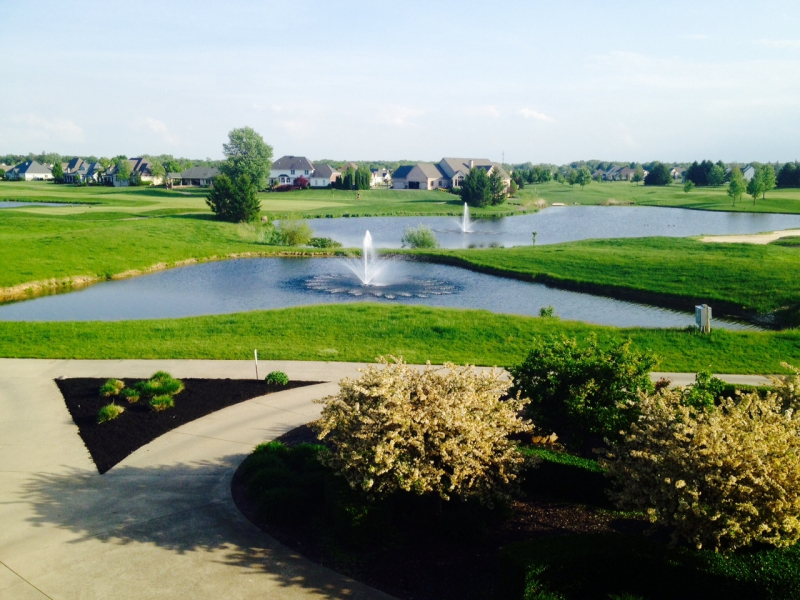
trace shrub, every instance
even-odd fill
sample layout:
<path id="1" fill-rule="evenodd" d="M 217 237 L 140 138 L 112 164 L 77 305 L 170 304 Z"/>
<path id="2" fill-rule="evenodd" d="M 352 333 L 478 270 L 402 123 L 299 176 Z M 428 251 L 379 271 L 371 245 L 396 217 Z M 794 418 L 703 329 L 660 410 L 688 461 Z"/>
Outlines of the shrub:
<path id="1" fill-rule="evenodd" d="M 289 383 L 289 379 L 285 372 L 279 371 L 273 371 L 268 374 L 265 378 L 265 382 L 268 384 L 273 385 L 285 386 Z"/>
<path id="2" fill-rule="evenodd" d="M 572 437 L 574 442 L 583 442 L 602 437 L 614 438 L 636 418 L 637 412 L 628 405 L 637 403 L 639 392 L 654 389 L 648 373 L 657 364 L 653 355 L 632 350 L 630 340 L 606 349 L 600 347 L 595 336 L 591 336 L 585 345 L 581 345 L 574 339 L 539 339 L 523 362 L 509 369 L 514 382 L 513 391 L 529 399 L 528 414 L 542 432 L 556 432 L 563 439 Z"/>
<path id="3" fill-rule="evenodd" d="M 674 527 L 673 540 L 684 538 L 700 548 L 728 551 L 757 542 L 782 547 L 794 544 L 800 537 L 800 437 L 798 433 L 798 416 L 792 411 L 783 411 L 779 397 L 771 392 L 763 397 L 757 393 L 739 394 L 736 399 L 726 398 L 716 407 L 709 409 L 686 406 L 682 390 L 663 390 L 657 394 L 642 394 L 639 406 L 641 415 L 620 440 L 614 444 L 603 462 L 616 484 L 612 497 L 619 507 L 646 511 L 652 523 Z"/>
<path id="4" fill-rule="evenodd" d="M 139 382 L 132 387 L 143 398 L 152 398 L 156 396 L 163 395 L 173 396 L 183 391 L 185 387 L 182 381 L 174 378 L 169 373 L 162 371 L 158 371 L 151 378 L 145 381 Z"/>
<path id="5" fill-rule="evenodd" d="M 116 379 L 109 379 L 99 390 L 100 395 L 104 397 L 116 396 L 124 389 L 125 385 L 123 381 Z"/>
<path id="6" fill-rule="evenodd" d="M 130 403 L 134 403 L 138 402 L 141 396 L 141 393 L 138 387 L 128 387 L 121 390 L 120 395 L 124 398 Z"/>
<path id="7" fill-rule="evenodd" d="M 446 501 L 454 494 L 463 498 L 473 496 L 485 502 L 505 495 L 505 487 L 515 481 L 526 460 L 507 436 L 532 430 L 532 425 L 517 414 L 528 401 L 517 398 L 502 400 L 510 385 L 497 369 L 482 373 L 469 366 L 458 367 L 450 363 L 436 369 L 429 364 L 421 371 L 411 368 L 400 359 L 390 363 L 381 356 L 381 367 L 369 366 L 357 380 L 347 378 L 341 381 L 339 395 L 320 400 L 324 405 L 321 418 L 315 425 L 320 440 L 327 439 L 332 445 L 331 452 L 320 457 L 322 462 L 344 477 L 352 488 L 363 491 L 370 497 L 382 497 L 400 490 L 417 494 L 435 494 Z"/>
<path id="8" fill-rule="evenodd" d="M 554 307 L 551 304 L 546 307 L 542 307 L 539 312 L 539 316 L 543 318 L 552 318 L 556 316 Z"/>
<path id="9" fill-rule="evenodd" d="M 155 411 L 162 411 L 171 408 L 175 405 L 173 396 L 167 394 L 163 394 L 152 397 L 149 402 L 149 406 Z"/>
<path id="10" fill-rule="evenodd" d="M 714 407 L 716 403 L 723 395 L 727 385 L 724 381 L 712 376 L 710 372 L 706 371 L 701 371 L 696 374 L 696 380 L 695 384 L 689 385 L 682 389 L 682 401 L 685 405 L 694 407 L 700 409 L 709 409 Z"/>
<path id="11" fill-rule="evenodd" d="M 416 227 L 406 227 L 402 239 L 402 246 L 413 248 L 438 248 L 438 242 L 434 233 L 428 226 L 420 224 Z"/>
<path id="12" fill-rule="evenodd" d="M 336 241 L 331 238 L 312 237 L 308 243 L 309 246 L 319 248 L 337 248 L 342 247 L 342 243 Z"/>
<path id="13" fill-rule="evenodd" d="M 797 412 L 800 407 L 800 370 L 793 366 L 785 362 L 781 363 L 784 368 L 791 371 L 791 375 L 784 377 L 770 377 L 772 384 L 774 393 L 778 396 L 784 410 L 790 410 Z"/>
<path id="14" fill-rule="evenodd" d="M 313 235 L 313 231 L 309 225 L 304 220 L 290 219 L 282 219 L 277 230 L 277 235 L 278 239 L 282 245 L 295 246 L 307 245 Z"/>
<path id="15" fill-rule="evenodd" d="M 117 405 L 112 402 L 102 407 L 98 412 L 98 425 L 115 419 L 125 411 L 124 407 Z"/>

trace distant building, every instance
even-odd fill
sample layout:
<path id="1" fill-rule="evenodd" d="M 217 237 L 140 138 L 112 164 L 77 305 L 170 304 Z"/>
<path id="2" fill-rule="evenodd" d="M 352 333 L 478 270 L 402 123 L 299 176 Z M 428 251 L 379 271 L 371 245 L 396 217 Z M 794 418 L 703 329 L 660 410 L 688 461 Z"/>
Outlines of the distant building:
<path id="1" fill-rule="evenodd" d="M 389 169 L 371 169 L 371 187 L 375 187 L 385 185 L 391 185 L 392 178 Z"/>
<path id="2" fill-rule="evenodd" d="M 310 181 L 310 186 L 316 188 L 326 188 L 333 184 L 341 175 L 340 171 L 333 168 L 327 164 L 318 163 L 313 165 L 314 169 Z"/>
<path id="3" fill-rule="evenodd" d="M 157 184 L 162 183 L 162 178 L 153 176 L 151 169 L 152 163 L 148 160 L 141 157 L 126 159 L 131 173 L 131 178 L 135 175 L 141 177 L 141 180 Z M 104 183 L 118 187 L 128 186 L 130 183 L 130 178 L 125 179 L 118 176 L 118 168 L 115 163 L 103 174 L 102 179 Z"/>
<path id="4" fill-rule="evenodd" d="M 284 156 L 272 163 L 269 179 L 269 184 L 286 185 L 294 185 L 295 180 L 300 177 L 304 177 L 310 181 L 314 170 L 314 165 L 306 157 L 298 156 Z"/>
<path id="5" fill-rule="evenodd" d="M 673 180 L 684 180 L 685 178 L 686 169 L 681 167 L 673 167 L 670 172 L 670 175 Z"/>
<path id="6" fill-rule="evenodd" d="M 219 169 L 215 167 L 192 167 L 180 173 L 170 173 L 167 178 L 171 180 L 172 185 L 185 186 L 208 187 L 213 186 L 213 179 L 219 175 Z"/>
<path id="7" fill-rule="evenodd" d="M 444 158 L 438 163 L 421 163 L 397 169 L 392 177 L 392 189 L 448 189 L 461 186 L 464 180 L 473 168 L 484 169 L 488 175 L 498 169 L 507 187 L 510 186 L 511 178 L 499 163 L 495 163 L 485 159 Z"/>
<path id="8" fill-rule="evenodd" d="M 101 178 L 103 173 L 103 169 L 99 162 L 89 163 L 80 158 L 75 158 L 62 166 L 64 174 L 63 183 L 81 183 L 85 181 L 98 182 Z"/>
<path id="9" fill-rule="evenodd" d="M 756 170 L 753 165 L 749 165 L 742 169 L 742 173 L 745 180 L 749 182 L 756 174 Z"/>
<path id="10" fill-rule="evenodd" d="M 11 169 L 6 174 L 6 178 L 10 180 L 24 181 L 45 180 L 53 180 L 51 168 L 38 162 L 29 160 L 19 164 Z"/>

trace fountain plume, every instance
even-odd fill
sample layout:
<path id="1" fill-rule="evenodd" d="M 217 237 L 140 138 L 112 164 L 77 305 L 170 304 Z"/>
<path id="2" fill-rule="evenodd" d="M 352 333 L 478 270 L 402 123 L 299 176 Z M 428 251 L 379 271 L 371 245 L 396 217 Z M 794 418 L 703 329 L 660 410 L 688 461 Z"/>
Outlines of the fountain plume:
<path id="1" fill-rule="evenodd" d="M 465 201 L 464 206 L 463 214 L 461 222 L 461 227 L 462 233 L 472 233 L 472 225 L 469 214 L 469 209 L 467 204 Z"/>
<path id="2" fill-rule="evenodd" d="M 362 244 L 362 256 L 359 258 L 352 258 L 347 260 L 346 264 L 351 271 L 361 280 L 362 284 L 367 286 L 372 285 L 386 266 L 386 262 L 380 259 L 373 243 L 372 236 L 367 229 Z"/>

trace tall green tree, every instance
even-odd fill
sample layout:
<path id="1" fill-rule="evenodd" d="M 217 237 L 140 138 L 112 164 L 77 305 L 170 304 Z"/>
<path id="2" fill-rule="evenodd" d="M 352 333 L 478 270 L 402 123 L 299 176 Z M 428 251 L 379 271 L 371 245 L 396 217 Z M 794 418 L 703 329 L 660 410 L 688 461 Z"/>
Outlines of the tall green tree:
<path id="1" fill-rule="evenodd" d="M 465 178 L 460 191 L 460 195 L 463 201 L 474 207 L 481 207 L 489 205 L 492 201 L 492 192 L 488 175 L 485 170 L 478 168 L 473 168 Z"/>
<path id="2" fill-rule="evenodd" d="M 730 179 L 727 191 L 727 195 L 732 198 L 734 206 L 736 201 L 742 197 L 747 188 L 747 184 L 741 171 L 737 166 L 731 170 Z"/>
<path id="3" fill-rule="evenodd" d="M 221 167 L 221 172 L 225 174 L 233 181 L 237 180 L 242 176 L 246 175 L 258 191 L 266 188 L 273 157 L 273 150 L 256 131 L 249 127 L 243 127 L 229 131 L 229 142 L 222 145 L 226 160 Z"/>
<path id="4" fill-rule="evenodd" d="M 758 169 L 757 174 L 760 180 L 761 186 L 762 199 L 765 199 L 766 192 L 770 191 L 776 187 L 776 176 L 775 171 L 772 165 L 766 164 Z"/>
<path id="5" fill-rule="evenodd" d="M 689 180 L 688 180 L 684 183 L 683 190 L 686 194 L 687 194 L 694 189 L 695 185 L 693 181 Z"/>
<path id="6" fill-rule="evenodd" d="M 720 165 L 716 164 L 717 165 L 713 165 L 708 173 L 707 180 L 709 186 L 719 186 L 723 183 L 725 174 L 725 170 Z"/>
<path id="7" fill-rule="evenodd" d="M 493 168 L 489 177 L 489 185 L 491 192 L 492 199 L 491 201 L 493 205 L 498 205 L 505 202 L 507 195 L 507 187 L 499 168 Z"/>
<path id="8" fill-rule="evenodd" d="M 671 181 L 670 168 L 660 162 L 655 162 L 652 166 L 644 181 L 646 186 L 668 186 Z"/>
<path id="9" fill-rule="evenodd" d="M 592 175 L 590 169 L 586 165 L 577 170 L 576 178 L 576 182 L 580 185 L 582 190 L 586 185 L 591 183 L 592 179 Z"/>
<path id="10" fill-rule="evenodd" d="M 130 181 L 132 172 L 130 165 L 127 158 L 123 158 L 117 157 L 114 162 L 116 166 L 116 177 L 118 181 L 122 182 L 126 181 Z"/>
<path id="11" fill-rule="evenodd" d="M 753 198 L 753 204 L 755 204 L 758 196 L 763 193 L 763 182 L 760 176 L 760 172 L 756 172 L 752 177 L 748 183 L 747 181 L 746 189 L 747 193 Z"/>
<path id="12" fill-rule="evenodd" d="M 348 167 L 342 176 L 338 180 L 339 184 L 339 188 L 343 190 L 350 190 L 354 189 L 356 184 L 355 179 L 356 172 L 352 167 Z"/>
<path id="13" fill-rule="evenodd" d="M 576 170 L 570 168 L 565 178 L 566 182 L 570 185 L 571 189 L 578 181 L 578 174 Z"/>
<path id="14" fill-rule="evenodd" d="M 644 180 L 644 171 L 641 165 L 635 167 L 635 171 L 631 179 L 631 181 L 637 184 L 637 185 Z"/>
<path id="15" fill-rule="evenodd" d="M 164 183 L 166 180 L 166 170 L 162 163 L 156 160 L 152 160 L 151 163 L 150 170 L 151 174 L 155 180 L 161 179 Z"/>
<path id="16" fill-rule="evenodd" d="M 364 166 L 359 166 L 355 173 L 354 180 L 355 178 L 355 189 L 360 190 L 366 190 L 370 189 L 372 175 L 371 171 L 368 167 Z"/>
<path id="17" fill-rule="evenodd" d="M 242 175 L 233 180 L 225 174 L 221 174 L 214 179 L 214 185 L 209 191 L 206 202 L 209 207 L 218 219 L 233 222 L 249 222 L 257 219 L 260 212 L 260 202 L 257 196 L 257 189 L 250 179 L 248 175 Z"/>
<path id="18" fill-rule="evenodd" d="M 55 162 L 51 172 L 55 183 L 63 183 L 64 178 L 64 174 L 62 166 L 60 162 Z"/>

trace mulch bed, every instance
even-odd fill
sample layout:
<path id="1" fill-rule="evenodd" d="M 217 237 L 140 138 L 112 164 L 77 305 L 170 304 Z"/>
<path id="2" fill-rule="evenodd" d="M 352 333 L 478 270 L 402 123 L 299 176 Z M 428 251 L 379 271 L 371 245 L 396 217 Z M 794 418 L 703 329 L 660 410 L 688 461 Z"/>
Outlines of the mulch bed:
<path id="1" fill-rule="evenodd" d="M 259 517 L 255 504 L 248 496 L 238 470 L 232 481 L 233 498 L 240 511 L 261 530 L 315 562 L 333 569 L 375 588 L 403 600 L 464 600 L 502 597 L 502 578 L 501 549 L 508 544 L 549 536 L 579 533 L 621 532 L 640 536 L 648 526 L 643 520 L 622 519 L 611 511 L 530 493 L 513 503 L 510 517 L 498 525 L 489 527 L 482 539 L 469 541 L 448 540 L 434 535 L 420 535 L 413 546 L 393 547 L 389 545 L 372 551 L 357 562 L 350 561 L 340 562 L 311 531 L 267 524 Z M 301 443 L 320 443 L 307 424 L 276 439 L 291 447 Z M 550 478 L 546 469 L 542 476 Z"/>
<path id="2" fill-rule="evenodd" d="M 175 407 L 161 412 L 153 412 L 145 399 L 131 405 L 122 398 L 115 399 L 115 403 L 125 407 L 125 411 L 115 420 L 98 425 L 97 420 L 98 410 L 112 399 L 100 397 L 98 391 L 108 378 L 73 378 L 56 380 L 67 407 L 92 458 L 101 474 L 106 472 L 133 452 L 165 433 L 182 425 L 224 408 L 262 395 L 315 384 L 320 382 L 294 381 L 285 386 L 269 385 L 263 381 L 223 379 L 182 379 L 186 388 L 175 397 Z M 128 388 L 141 379 L 122 379 Z"/>

